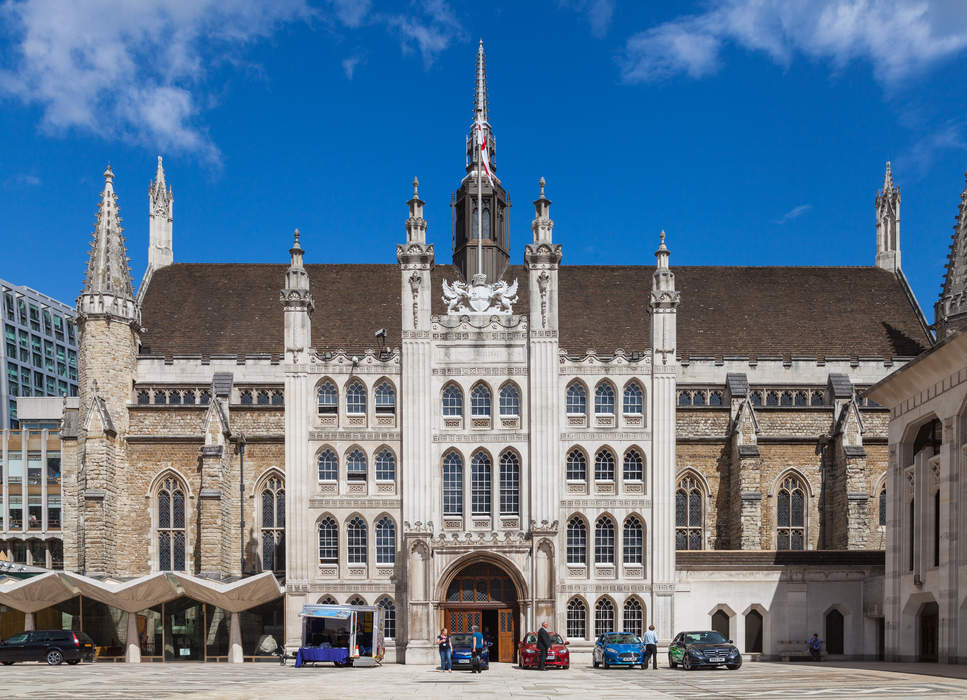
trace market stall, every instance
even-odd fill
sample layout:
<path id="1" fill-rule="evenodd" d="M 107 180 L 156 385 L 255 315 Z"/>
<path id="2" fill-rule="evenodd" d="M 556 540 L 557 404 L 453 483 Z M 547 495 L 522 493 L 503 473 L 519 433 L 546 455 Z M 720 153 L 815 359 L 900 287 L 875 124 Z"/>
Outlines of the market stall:
<path id="1" fill-rule="evenodd" d="M 382 660 L 384 654 L 382 610 L 376 606 L 332 605 L 304 605 L 301 613 L 302 621 L 302 639 L 296 658 L 296 667 L 320 661 L 332 662 L 338 666 L 374 666 Z"/>

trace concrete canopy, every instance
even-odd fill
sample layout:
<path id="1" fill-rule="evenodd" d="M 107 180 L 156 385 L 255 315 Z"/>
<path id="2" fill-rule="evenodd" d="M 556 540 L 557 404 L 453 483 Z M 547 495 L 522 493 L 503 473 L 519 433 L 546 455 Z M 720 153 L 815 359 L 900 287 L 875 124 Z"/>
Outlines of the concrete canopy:
<path id="1" fill-rule="evenodd" d="M 50 572 L 32 578 L 0 584 L 0 603 L 25 613 L 33 613 L 56 604 L 77 596 L 79 592 L 67 575 L 56 572 Z"/>

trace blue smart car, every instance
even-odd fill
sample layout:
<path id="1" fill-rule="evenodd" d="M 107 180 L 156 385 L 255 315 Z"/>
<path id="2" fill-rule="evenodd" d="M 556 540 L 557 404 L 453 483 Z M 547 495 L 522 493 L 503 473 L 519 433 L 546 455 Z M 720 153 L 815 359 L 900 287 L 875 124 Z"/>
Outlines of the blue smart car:
<path id="1" fill-rule="evenodd" d="M 600 635 L 596 641 L 592 656 L 592 663 L 595 668 L 603 665 L 606 669 L 616 666 L 633 666 L 640 663 L 644 669 L 645 662 L 643 645 L 640 639 L 634 634 L 622 632 L 612 632 Z"/>

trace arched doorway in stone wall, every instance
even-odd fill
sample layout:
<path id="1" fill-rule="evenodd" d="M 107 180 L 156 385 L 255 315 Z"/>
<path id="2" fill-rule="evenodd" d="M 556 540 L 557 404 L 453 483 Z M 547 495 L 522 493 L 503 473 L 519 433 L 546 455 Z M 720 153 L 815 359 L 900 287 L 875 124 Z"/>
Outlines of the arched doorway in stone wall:
<path id="1" fill-rule="evenodd" d="M 479 627 L 486 640 L 491 642 L 490 657 L 492 661 L 514 662 L 516 653 L 516 640 L 522 635 L 518 625 L 520 618 L 519 598 L 522 593 L 512 577 L 503 567 L 492 561 L 476 559 L 457 569 L 447 583 L 440 604 L 442 612 L 441 626 L 446 626 L 452 634 L 470 632 L 474 625 Z"/>

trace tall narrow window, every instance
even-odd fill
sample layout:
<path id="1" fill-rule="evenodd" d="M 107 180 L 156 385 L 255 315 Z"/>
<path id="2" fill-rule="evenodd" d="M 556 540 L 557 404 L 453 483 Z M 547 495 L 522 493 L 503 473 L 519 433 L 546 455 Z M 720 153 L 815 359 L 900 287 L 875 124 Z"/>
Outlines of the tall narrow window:
<path id="1" fill-rule="evenodd" d="M 500 415 L 503 417 L 518 417 L 520 414 L 520 399 L 518 389 L 512 385 L 506 385 L 501 389 L 500 396 Z"/>
<path id="2" fill-rule="evenodd" d="M 471 413 L 472 417 L 489 417 L 491 414 L 491 395 L 489 390 L 484 384 L 479 384 L 472 390 L 471 397 Z"/>
<path id="3" fill-rule="evenodd" d="M 886 487 L 884 486 L 880 491 L 878 501 L 878 522 L 879 526 L 884 527 L 886 526 L 887 505 L 886 492 Z"/>
<path id="4" fill-rule="evenodd" d="M 366 390 L 362 383 L 358 381 L 354 381 L 348 386 L 346 396 L 347 414 L 366 414 L 367 399 Z"/>
<path id="5" fill-rule="evenodd" d="M 602 449 L 597 454 L 595 460 L 595 480 L 600 481 L 613 481 L 615 476 L 615 462 L 613 454 L 608 449 Z"/>
<path id="6" fill-rule="evenodd" d="M 636 383 L 631 383 L 624 389 L 623 406 L 623 413 L 635 415 L 643 413 L 643 393 L 641 387 Z"/>
<path id="7" fill-rule="evenodd" d="M 623 630 L 636 636 L 641 637 L 643 630 L 643 613 L 641 604 L 636 598 L 631 598 L 625 602 L 623 613 Z"/>
<path id="8" fill-rule="evenodd" d="M 696 550 L 703 549 L 704 531 L 704 520 L 703 495 L 695 478 L 691 476 L 685 476 L 679 483 L 676 493 L 676 550 Z"/>
<path id="9" fill-rule="evenodd" d="M 319 454 L 318 461 L 318 481 L 337 481 L 338 477 L 338 458 L 334 451 L 330 449 L 325 449 Z"/>
<path id="10" fill-rule="evenodd" d="M 596 523 L 595 528 L 595 564 L 614 564 L 615 534 L 614 522 L 606 516 L 602 516 Z"/>
<path id="11" fill-rule="evenodd" d="M 285 495 L 283 483 L 281 479 L 273 477 L 268 480 L 263 488 L 261 499 L 262 517 L 262 568 L 266 571 L 283 572 L 285 568 Z"/>
<path id="12" fill-rule="evenodd" d="M 337 412 L 338 400 L 338 395 L 336 387 L 332 382 L 326 380 L 319 388 L 317 394 L 318 414 L 333 414 Z"/>
<path id="13" fill-rule="evenodd" d="M 159 571 L 184 571 L 186 567 L 186 523 L 185 494 L 179 482 L 173 478 L 166 478 L 157 496 L 158 518 Z"/>
<path id="14" fill-rule="evenodd" d="M 365 455 L 360 449 L 356 448 L 351 451 L 347 456 L 346 465 L 347 463 L 347 479 L 355 481 L 365 481 L 367 477 L 367 460 Z"/>
<path id="15" fill-rule="evenodd" d="M 569 386 L 567 390 L 566 403 L 566 413 L 573 415 L 584 415 L 586 412 L 586 393 L 584 387 L 578 383 L 574 383 Z"/>
<path id="16" fill-rule="evenodd" d="M 587 609 L 583 601 L 577 598 L 573 598 L 568 602 L 567 607 L 566 632 L 568 637 L 572 639 L 582 639 L 586 638 L 586 631 Z"/>
<path id="17" fill-rule="evenodd" d="M 609 599 L 603 598 L 595 605 L 595 635 L 601 635 L 614 631 L 614 605 Z"/>
<path id="18" fill-rule="evenodd" d="M 473 455 L 471 467 L 471 515 L 491 515 L 492 478 L 491 461 L 485 452 L 478 452 Z"/>
<path id="19" fill-rule="evenodd" d="M 939 490 L 934 493 L 933 506 L 933 566 L 938 567 L 940 563 L 941 510 L 941 501 Z"/>
<path id="20" fill-rule="evenodd" d="M 500 465 L 500 515 L 519 515 L 520 488 L 520 467 L 519 460 L 516 454 L 512 452 L 506 452 L 501 456 Z"/>
<path id="21" fill-rule="evenodd" d="M 365 564 L 367 561 L 367 527 L 365 522 L 358 516 L 351 519 L 347 526 L 347 560 L 350 565 L 357 564 Z"/>
<path id="22" fill-rule="evenodd" d="M 442 411 L 444 417 L 462 417 L 463 413 L 463 396 L 461 391 L 456 385 L 450 384 L 444 390 L 442 398 Z"/>
<path id="23" fill-rule="evenodd" d="M 392 385 L 387 381 L 383 381 L 377 385 L 374 392 L 375 406 L 376 413 L 389 414 L 395 413 L 395 391 Z"/>
<path id="24" fill-rule="evenodd" d="M 463 465 L 459 454 L 452 452 L 445 456 L 443 467 L 443 509 L 445 515 L 463 515 Z"/>
<path id="25" fill-rule="evenodd" d="M 567 564 L 582 565 L 586 564 L 587 558 L 587 532 L 585 522 L 576 516 L 569 521 L 567 531 Z"/>
<path id="26" fill-rule="evenodd" d="M 388 597 L 382 597 L 376 604 L 381 608 L 383 620 L 383 633 L 385 639 L 395 639 L 396 623 L 396 606 L 392 599 Z"/>
<path id="27" fill-rule="evenodd" d="M 643 462 L 641 454 L 637 450 L 631 449 L 625 455 L 624 460 L 623 477 L 625 481 L 643 481 Z"/>
<path id="28" fill-rule="evenodd" d="M 908 568 L 910 572 L 914 571 L 915 565 L 915 526 L 916 522 L 915 517 L 915 499 L 911 498 L 908 510 Z"/>
<path id="29" fill-rule="evenodd" d="M 631 516 L 624 522 L 623 543 L 623 560 L 625 564 L 639 565 L 643 563 L 643 527 L 641 522 L 637 517 Z"/>
<path id="30" fill-rule="evenodd" d="M 805 546 L 805 488 L 800 479 L 794 476 L 789 476 L 784 479 L 777 495 L 777 550 L 803 550 Z"/>
<path id="31" fill-rule="evenodd" d="M 390 518 L 384 517 L 377 522 L 376 527 L 376 564 L 381 565 L 394 564 L 396 550 L 395 525 Z"/>
<path id="32" fill-rule="evenodd" d="M 319 551 L 319 562 L 322 564 L 334 564 L 338 563 L 338 525 L 332 517 L 327 517 L 319 523 L 318 529 Z"/>
<path id="33" fill-rule="evenodd" d="M 395 481 L 395 457 L 390 450 L 385 449 L 378 452 L 375 459 L 375 476 L 378 481 Z"/>
<path id="34" fill-rule="evenodd" d="M 567 458 L 566 479 L 570 481 L 586 481 L 587 475 L 587 463 L 584 453 L 577 449 L 573 449 L 568 455 Z"/>
<path id="35" fill-rule="evenodd" d="M 601 414 L 610 415 L 614 414 L 615 398 L 615 393 L 613 388 L 608 382 L 603 382 L 597 386 L 595 393 L 595 414 Z"/>

